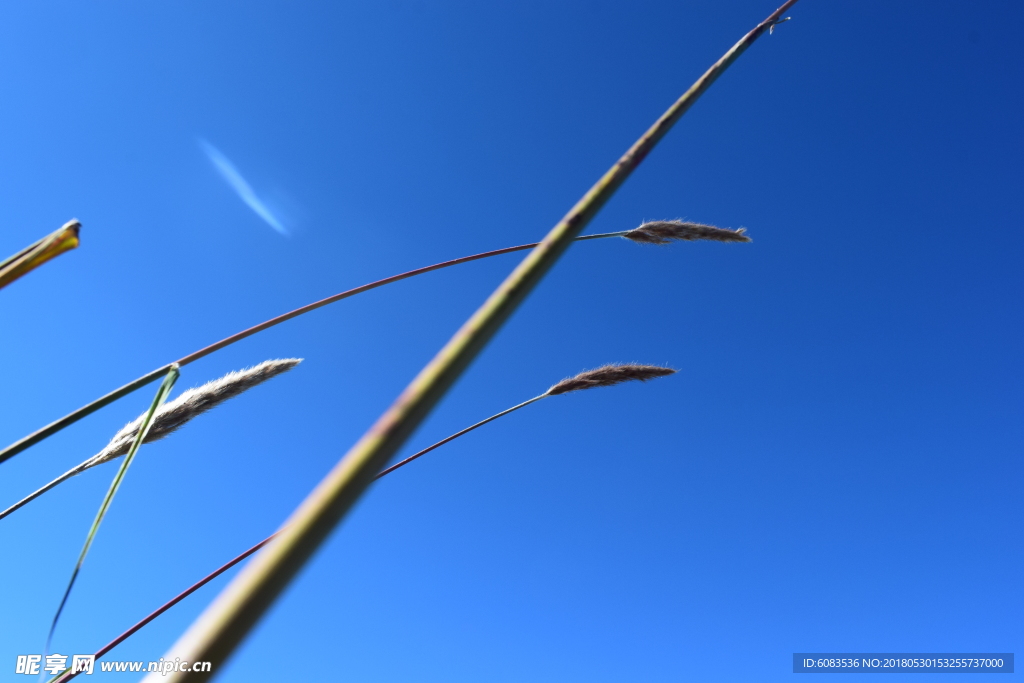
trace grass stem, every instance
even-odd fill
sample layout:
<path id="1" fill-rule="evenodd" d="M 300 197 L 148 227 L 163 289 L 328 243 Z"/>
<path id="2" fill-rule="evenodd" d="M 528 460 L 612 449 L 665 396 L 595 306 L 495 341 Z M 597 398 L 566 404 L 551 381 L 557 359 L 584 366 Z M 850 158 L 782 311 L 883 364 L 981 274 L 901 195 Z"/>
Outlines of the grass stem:
<path id="1" fill-rule="evenodd" d="M 178 365 L 171 365 L 144 418 L 126 457 L 114 477 L 89 530 L 84 544 L 50 627 L 45 644 L 43 659 L 49 654 L 52 640 L 57 624 L 100 526 L 125 475 L 132 462 L 152 423 L 153 417 L 159 407 L 166 399 L 179 375 Z"/>
<path id="2" fill-rule="evenodd" d="M 399 449 L 595 215 L 678 120 L 724 71 L 797 0 L 789 0 L 741 39 L 710 67 L 625 153 L 565 215 L 443 347 L 369 430 L 338 462 L 285 522 L 279 535 L 255 559 L 244 568 L 171 648 L 165 659 L 212 662 L 213 672 L 173 672 L 167 679 L 151 673 L 143 681 L 167 683 L 207 680 L 220 670 L 231 655 L 373 481 L 377 473 Z"/>

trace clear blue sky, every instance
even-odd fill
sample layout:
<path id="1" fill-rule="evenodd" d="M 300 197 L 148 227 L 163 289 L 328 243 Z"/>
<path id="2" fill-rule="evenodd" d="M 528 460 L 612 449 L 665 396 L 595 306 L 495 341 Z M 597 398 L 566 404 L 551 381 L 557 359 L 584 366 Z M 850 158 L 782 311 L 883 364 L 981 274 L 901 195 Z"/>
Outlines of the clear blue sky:
<path id="1" fill-rule="evenodd" d="M 539 392 L 566 375 L 613 360 L 669 364 L 681 371 L 668 379 L 546 400 L 449 445 L 375 485 L 220 675 L 220 681 L 789 681 L 793 651 L 1022 652 L 1022 255 L 1022 5 L 1012 2 L 800 2 L 787 23 L 752 47 L 687 115 L 599 215 L 588 232 L 630 229 L 645 219 L 682 218 L 747 229 L 755 242 L 645 248 L 618 240 L 575 245 L 408 443 L 406 454 Z M 390 3 L 12 3 L 0 11 L 0 254 L 11 254 L 74 216 L 82 221 L 82 246 L 0 292 L 3 445 L 163 363 L 296 306 L 418 265 L 539 239 L 662 111 L 737 39 L 773 10 L 777 0 L 720 2 Z M 275 529 L 518 261 L 514 254 L 421 277 L 330 306 L 185 367 L 179 390 L 272 357 L 302 356 L 304 364 L 141 451 L 100 533 L 54 641 L 58 653 L 91 653 L 157 605 Z M 93 469 L 0 523 L 0 680 L 14 680 L 14 655 L 37 652 L 114 466 Z M 1 507 L 96 452 L 153 397 L 149 387 L 0 466 Z M 226 583 L 222 577 L 107 656 L 155 661 Z"/>

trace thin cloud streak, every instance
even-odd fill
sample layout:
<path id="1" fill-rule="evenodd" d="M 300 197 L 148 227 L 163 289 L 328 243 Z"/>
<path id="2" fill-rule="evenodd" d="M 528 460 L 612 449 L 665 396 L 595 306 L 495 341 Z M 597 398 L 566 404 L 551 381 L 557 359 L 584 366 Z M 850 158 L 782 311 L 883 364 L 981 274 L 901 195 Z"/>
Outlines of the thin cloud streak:
<path id="1" fill-rule="evenodd" d="M 288 231 L 282 223 L 259 198 L 253 189 L 230 160 L 214 146 L 205 140 L 200 139 L 199 143 L 211 162 L 223 178 L 235 191 L 242 200 L 248 206 L 269 225 L 282 235 L 289 235 Z"/>

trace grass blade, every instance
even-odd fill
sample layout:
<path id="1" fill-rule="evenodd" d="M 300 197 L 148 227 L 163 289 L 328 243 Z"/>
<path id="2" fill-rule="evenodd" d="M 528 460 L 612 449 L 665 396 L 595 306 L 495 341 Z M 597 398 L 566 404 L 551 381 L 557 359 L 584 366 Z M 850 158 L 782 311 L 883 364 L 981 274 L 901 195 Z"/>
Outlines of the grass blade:
<path id="1" fill-rule="evenodd" d="M 289 518 L 279 535 L 230 583 L 178 641 L 164 658 L 211 662 L 216 673 L 373 480 L 375 475 L 392 457 L 480 351 L 609 198 L 683 114 L 746 48 L 767 31 L 796 0 L 790 0 L 745 36 L 694 83 L 614 165 L 529 254 L 401 394 L 395 402 L 333 468 Z M 145 681 L 197 681 L 210 679 L 212 672 L 174 672 L 168 680 L 149 674 Z"/>
<path id="2" fill-rule="evenodd" d="M 59 229 L 12 256 L 0 262 L 0 289 L 48 261 L 63 253 L 79 246 L 79 237 L 80 223 L 73 219 L 65 224 Z"/>
<path id="3" fill-rule="evenodd" d="M 298 308 L 237 333 L 192 353 L 175 362 L 181 367 L 257 333 L 296 317 L 333 303 L 382 286 L 427 273 L 460 264 L 491 257 L 535 248 L 539 243 L 530 243 L 471 255 L 412 270 L 351 289 Z M 171 365 L 167 364 L 119 388 L 8 446 L 0 452 L 1 463 L 105 406 L 154 381 L 165 374 Z M 576 237 L 576 241 L 621 237 L 635 241 L 642 241 L 636 239 L 642 227 L 633 230 Z M 720 232 L 742 234 L 742 231 L 732 231 L 714 228 Z M 746 237 L 734 241 L 750 241 Z"/>
<path id="4" fill-rule="evenodd" d="M 48 654 L 53 635 L 62 612 L 98 530 L 121 483 L 152 423 L 153 415 L 166 399 L 179 375 L 178 365 L 172 365 L 168 371 L 152 402 L 144 418 L 136 437 L 109 488 L 94 519 L 67 586 L 54 617 L 46 641 L 43 659 Z"/>

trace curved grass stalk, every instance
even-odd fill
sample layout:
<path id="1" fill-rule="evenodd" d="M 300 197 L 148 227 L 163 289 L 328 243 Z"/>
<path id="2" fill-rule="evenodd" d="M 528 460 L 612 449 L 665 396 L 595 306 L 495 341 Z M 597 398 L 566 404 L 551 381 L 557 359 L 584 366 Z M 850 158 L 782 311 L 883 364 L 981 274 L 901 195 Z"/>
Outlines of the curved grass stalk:
<path id="1" fill-rule="evenodd" d="M 98 650 L 94 655 L 95 659 L 100 659 L 118 645 L 161 615 L 193 593 L 208 583 L 258 551 L 276 537 L 276 533 L 250 548 L 174 597 L 163 605 L 152 612 L 116 638 Z M 67 668 L 49 681 L 47 683 L 63 683 L 76 677 L 82 672 L 74 672 Z"/>
<path id="2" fill-rule="evenodd" d="M 379 287 L 430 272 L 473 261 L 537 247 L 539 243 L 531 243 L 476 254 L 434 264 L 395 275 L 345 291 L 295 309 L 225 338 L 175 361 L 181 367 L 257 333 L 296 317 L 330 304 Z M 10 445 L 0 452 L 1 463 L 83 418 L 163 376 L 171 366 L 170 362 L 99 398 Z M 650 240 L 648 226 L 666 224 L 672 222 L 659 221 L 644 224 L 632 230 L 575 237 L 576 242 L 614 237 L 623 237 L 635 242 L 663 244 L 672 239 L 690 240 L 697 239 L 738 242 L 749 241 L 742 230 L 728 230 L 699 224 L 674 222 L 683 226 L 698 226 L 715 232 L 699 236 L 676 236 L 660 241 Z"/>
<path id="3" fill-rule="evenodd" d="M 643 381 L 675 373 L 673 369 L 654 366 L 627 365 L 610 365 L 584 372 L 555 384 L 544 393 L 491 416 L 441 440 L 386 469 L 376 474 L 375 479 L 379 479 L 441 446 L 482 426 L 547 397 L 602 386 L 609 386 L 631 380 Z M 99 659 L 149 623 L 199 589 L 255 553 L 273 540 L 281 532 L 277 532 L 248 549 L 201 579 L 162 605 L 104 646 L 94 654 L 95 659 Z M 66 669 L 47 683 L 65 683 L 81 673 Z"/>
<path id="4" fill-rule="evenodd" d="M 284 524 L 280 533 L 220 594 L 165 655 L 166 660 L 211 662 L 216 673 L 372 482 L 375 475 L 396 452 L 594 216 L 676 122 L 708 88 L 759 36 L 768 31 L 797 0 L 789 0 L 740 40 L 703 74 L 577 203 L 466 322 L 378 420 L 321 481 Z M 209 680 L 213 672 L 174 672 L 166 679 L 150 673 L 144 680 L 149 683 Z"/>
<path id="5" fill-rule="evenodd" d="M 182 367 L 250 336 L 303 314 L 333 303 L 382 286 L 419 275 L 467 262 L 533 248 L 537 244 L 526 244 L 472 255 L 412 270 L 345 291 L 295 309 L 237 333 L 174 361 Z M 5 461 L 98 410 L 162 377 L 170 367 L 168 363 L 99 398 L 19 440 L 0 451 L 0 463 Z M 612 233 L 606 236 L 614 236 L 618 234 Z"/>

